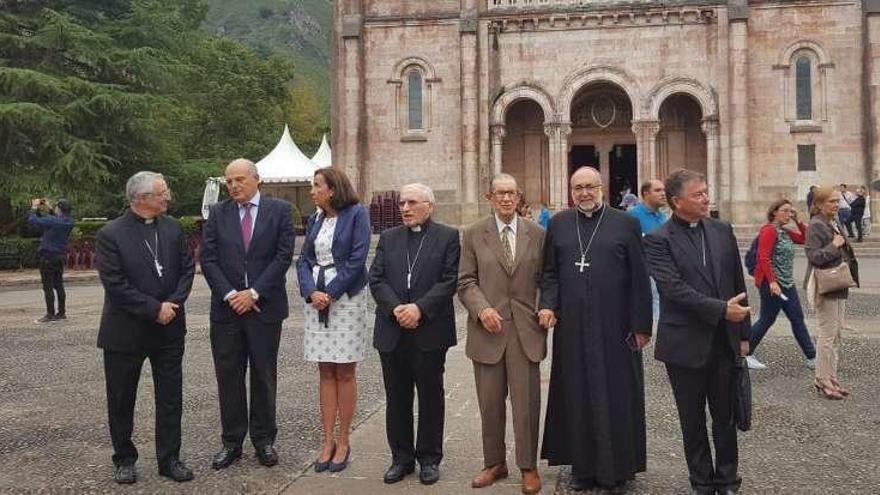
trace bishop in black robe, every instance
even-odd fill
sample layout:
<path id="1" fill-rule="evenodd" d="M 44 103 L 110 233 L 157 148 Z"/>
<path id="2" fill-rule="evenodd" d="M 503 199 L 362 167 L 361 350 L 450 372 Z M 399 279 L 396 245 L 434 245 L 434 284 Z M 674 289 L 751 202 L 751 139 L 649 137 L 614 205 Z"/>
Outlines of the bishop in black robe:
<path id="1" fill-rule="evenodd" d="M 573 486 L 584 487 L 621 485 L 646 469 L 644 378 L 642 354 L 637 345 L 636 333 L 641 334 L 642 345 L 646 344 L 652 329 L 652 303 L 649 279 L 644 260 L 640 228 L 637 220 L 623 212 L 602 204 L 589 215 L 577 207 L 552 217 L 547 233 L 540 308 L 553 310 L 557 319 L 553 335 L 552 367 L 542 451 L 542 457 L 552 465 L 572 465 Z M 595 231 L 595 236 L 583 260 L 582 255 Z"/>

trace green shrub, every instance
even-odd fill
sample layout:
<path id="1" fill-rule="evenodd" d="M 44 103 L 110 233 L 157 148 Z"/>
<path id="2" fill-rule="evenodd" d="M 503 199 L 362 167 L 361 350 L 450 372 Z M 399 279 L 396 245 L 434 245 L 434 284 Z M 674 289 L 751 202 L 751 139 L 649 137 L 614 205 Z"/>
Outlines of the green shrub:
<path id="1" fill-rule="evenodd" d="M 200 234 L 201 232 L 202 221 L 200 216 L 184 216 L 177 219 L 181 222 L 181 227 L 185 235 L 189 237 L 193 235 Z"/>
<path id="2" fill-rule="evenodd" d="M 71 239 L 94 238 L 99 230 L 109 222 L 105 220 L 88 220 L 84 221 L 76 221 L 74 225 L 74 230 L 71 234 Z"/>
<path id="3" fill-rule="evenodd" d="M 24 238 L 16 236 L 0 237 L 0 269 L 7 270 L 11 270 L 23 268 L 36 268 L 38 265 L 38 251 L 40 243 L 40 239 L 36 238 Z"/>

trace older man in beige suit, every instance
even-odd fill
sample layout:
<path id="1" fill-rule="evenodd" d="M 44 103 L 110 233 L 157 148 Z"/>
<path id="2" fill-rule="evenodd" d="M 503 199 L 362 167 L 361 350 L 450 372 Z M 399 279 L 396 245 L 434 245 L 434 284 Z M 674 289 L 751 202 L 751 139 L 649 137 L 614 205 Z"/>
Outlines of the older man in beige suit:
<path id="1" fill-rule="evenodd" d="M 541 482 L 537 470 L 537 456 L 540 409 L 540 363 L 546 355 L 546 330 L 539 326 L 536 310 L 543 255 L 544 232 L 537 224 L 517 216 L 516 209 L 521 194 L 513 177 L 505 173 L 494 177 L 488 198 L 494 206 L 494 214 L 471 225 L 464 231 L 459 273 L 458 296 L 469 312 L 466 354 L 473 361 L 478 399 L 481 411 L 484 459 L 484 468 L 471 483 L 474 488 L 486 487 L 507 476 L 505 437 L 506 419 L 506 398 L 509 392 L 512 409 L 517 464 L 522 472 L 522 492 L 528 494 L 540 492 Z"/>

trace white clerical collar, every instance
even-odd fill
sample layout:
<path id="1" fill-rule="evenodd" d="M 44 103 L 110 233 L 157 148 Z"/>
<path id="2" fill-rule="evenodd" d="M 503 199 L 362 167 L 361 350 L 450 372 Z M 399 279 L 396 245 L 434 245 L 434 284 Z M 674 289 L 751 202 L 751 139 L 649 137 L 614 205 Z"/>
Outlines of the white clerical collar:
<path id="1" fill-rule="evenodd" d="M 417 233 L 422 231 L 422 226 L 420 225 L 416 225 L 412 227 L 409 227 L 410 231 L 415 232 Z"/>
<path id="2" fill-rule="evenodd" d="M 509 226 L 515 236 L 517 232 L 517 221 L 518 215 L 514 214 L 513 218 L 509 224 L 503 222 L 500 217 L 496 214 L 494 214 L 495 219 L 497 228 L 499 233 L 503 232 L 504 226 Z"/>
<path id="3" fill-rule="evenodd" d="M 153 218 L 146 218 L 145 220 L 144 218 L 144 223 L 148 225 L 154 223 L 155 219 Z"/>
<path id="4" fill-rule="evenodd" d="M 579 206 L 581 205 L 576 206 L 577 211 L 585 215 L 586 217 L 591 218 L 596 214 L 599 213 L 604 205 L 604 203 L 598 203 L 594 209 L 590 211 L 585 210 Z"/>

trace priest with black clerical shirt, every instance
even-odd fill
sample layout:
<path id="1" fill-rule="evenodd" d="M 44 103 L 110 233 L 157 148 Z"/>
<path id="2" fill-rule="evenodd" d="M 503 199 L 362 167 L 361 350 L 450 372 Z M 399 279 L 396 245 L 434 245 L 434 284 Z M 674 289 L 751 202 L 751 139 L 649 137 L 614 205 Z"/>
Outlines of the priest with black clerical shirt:
<path id="1" fill-rule="evenodd" d="M 539 320 L 545 327 L 554 326 L 551 376 L 541 456 L 552 465 L 572 465 L 571 489 L 579 491 L 595 487 L 621 486 L 646 468 L 644 377 L 641 351 L 651 340 L 652 316 L 650 283 L 643 256 L 640 225 L 636 219 L 604 204 L 601 175 L 595 168 L 581 167 L 570 178 L 571 194 L 575 207 L 553 216 L 547 232 Z"/>

